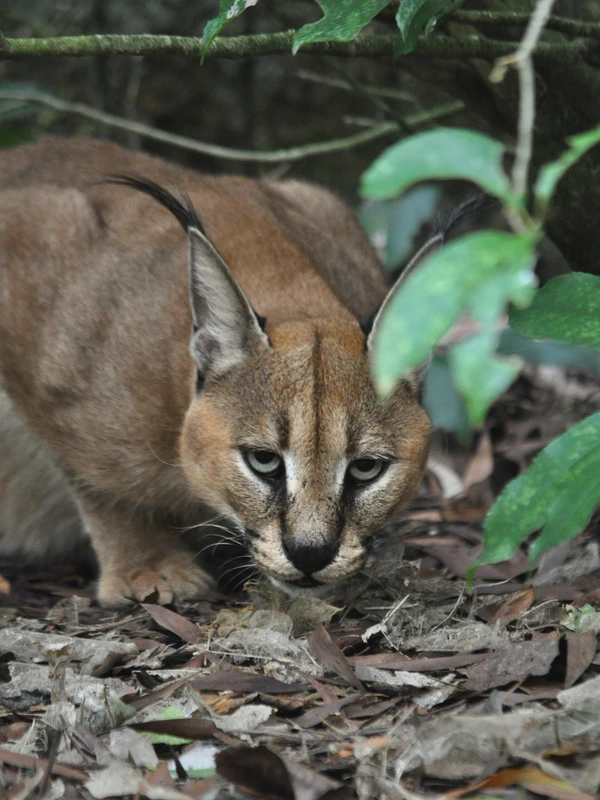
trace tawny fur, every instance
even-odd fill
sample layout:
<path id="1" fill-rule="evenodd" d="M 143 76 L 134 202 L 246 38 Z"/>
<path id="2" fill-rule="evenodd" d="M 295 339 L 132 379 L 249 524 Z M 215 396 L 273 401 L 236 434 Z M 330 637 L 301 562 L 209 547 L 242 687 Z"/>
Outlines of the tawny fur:
<path id="1" fill-rule="evenodd" d="M 99 600 L 110 606 L 158 592 L 159 602 L 202 595 L 210 581 L 179 530 L 219 514 L 245 536 L 255 563 L 278 583 L 292 584 L 304 576 L 289 559 L 287 548 L 301 541 L 308 547 L 336 539 L 337 555 L 316 575 L 321 584 L 333 583 L 354 574 L 364 561 L 366 542 L 416 490 L 427 456 L 429 425 L 411 384 L 404 382 L 386 404 L 378 400 L 370 381 L 367 343 L 359 325 L 383 300 L 389 288 L 370 245 L 350 211 L 325 190 L 296 181 L 262 182 L 232 177 L 209 177 L 100 141 L 52 139 L 0 152 L 0 381 L 6 395 L 0 393 L 0 549 L 32 555 L 74 547 L 80 522 L 90 536 L 100 564 Z M 255 310 L 267 319 L 266 335 L 256 329 L 256 320 L 240 320 L 239 350 L 226 370 L 209 369 L 204 388 L 196 394 L 197 366 L 190 355 L 191 315 L 186 238 L 174 218 L 149 198 L 121 186 L 96 183 L 112 173 L 134 174 L 188 194 L 209 236 Z M 244 466 L 240 447 L 280 451 L 289 469 L 285 491 L 277 497 Z M 350 497 L 343 484 L 343 466 L 366 453 L 383 454 L 393 461 L 380 482 Z"/>

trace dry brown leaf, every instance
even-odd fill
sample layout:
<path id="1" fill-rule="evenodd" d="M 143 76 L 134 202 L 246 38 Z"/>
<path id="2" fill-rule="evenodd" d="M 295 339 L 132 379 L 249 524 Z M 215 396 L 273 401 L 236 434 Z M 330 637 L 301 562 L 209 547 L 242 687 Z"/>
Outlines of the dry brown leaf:
<path id="1" fill-rule="evenodd" d="M 323 625 L 319 625 L 309 636 L 307 641 L 313 655 L 319 663 L 338 675 L 350 685 L 362 691 L 363 687 L 346 658 L 339 648 L 333 641 Z"/>
<path id="2" fill-rule="evenodd" d="M 513 594 L 506 600 L 489 620 L 490 625 L 499 625 L 504 627 L 521 616 L 524 612 L 530 608 L 535 599 L 535 591 L 533 587 L 529 587 Z"/>
<path id="3" fill-rule="evenodd" d="M 466 675 L 467 679 L 462 688 L 478 692 L 505 685 L 512 681 L 522 681 L 530 675 L 546 675 L 559 651 L 559 642 L 558 637 L 551 635 L 538 637 L 531 641 L 519 642 L 515 643 L 508 649 L 495 654 L 486 660 L 467 669 L 459 671 Z"/>
<path id="4" fill-rule="evenodd" d="M 488 478 L 492 472 L 494 464 L 491 441 L 488 431 L 484 430 L 481 435 L 476 449 L 465 471 L 463 479 L 464 489 L 466 491 L 472 486 L 482 482 Z"/>
<path id="5" fill-rule="evenodd" d="M 286 766 L 278 755 L 264 746 L 259 746 L 255 748 L 241 747 L 227 748 L 216 755 L 216 764 L 217 774 L 240 789 L 265 800 L 294 800 L 295 796 L 291 779 Z"/>
<path id="6" fill-rule="evenodd" d="M 212 720 L 205 719 L 198 719 L 194 718 L 186 719 L 181 719 L 152 720 L 138 723 L 132 723 L 127 726 L 137 731 L 168 735 L 186 739 L 203 740 L 215 738 L 222 739 L 222 733 Z"/>
<path id="7" fill-rule="evenodd" d="M 382 669 L 422 672 L 441 671 L 451 670 L 480 662 L 492 657 L 492 653 L 474 653 L 426 658 L 411 658 L 398 653 L 382 653 L 380 654 L 352 657 L 347 660 L 354 666 L 370 666 Z"/>
<path id="8" fill-rule="evenodd" d="M 222 671 L 197 676 L 190 680 L 190 686 L 199 691 L 263 692 L 268 694 L 291 693 L 306 691 L 306 685 L 298 683 L 294 684 L 289 684 L 272 677 L 260 674 L 235 670 L 220 670 Z"/>
<path id="9" fill-rule="evenodd" d="M 567 645 L 567 660 L 565 680 L 565 688 L 571 687 L 585 671 L 590 665 L 595 655 L 597 647 L 596 633 L 568 632 L 565 637 Z"/>
<path id="10" fill-rule="evenodd" d="M 519 785 L 536 794 L 560 800 L 594 800 L 594 796 L 582 792 L 568 782 L 547 774 L 534 765 L 519 768 L 503 770 L 483 780 L 465 787 L 445 793 L 451 798 L 457 798 L 481 789 L 488 791 L 515 785 Z"/>
<path id="11" fill-rule="evenodd" d="M 294 723 L 303 728 L 307 728 L 314 727 L 328 717 L 339 713 L 343 707 L 357 701 L 361 696 L 360 692 L 350 695 L 311 709 L 295 719 Z"/>
<path id="12" fill-rule="evenodd" d="M 181 615 L 162 606 L 151 604 L 140 604 L 150 615 L 158 625 L 175 634 L 184 641 L 193 644 L 197 643 L 201 639 L 201 635 L 197 626 Z"/>

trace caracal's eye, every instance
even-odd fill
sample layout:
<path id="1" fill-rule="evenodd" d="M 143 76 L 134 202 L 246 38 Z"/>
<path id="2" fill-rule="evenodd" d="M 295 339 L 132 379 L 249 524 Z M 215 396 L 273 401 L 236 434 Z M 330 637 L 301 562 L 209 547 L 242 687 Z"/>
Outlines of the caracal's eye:
<path id="1" fill-rule="evenodd" d="M 348 468 L 348 474 L 353 481 L 361 483 L 368 483 L 373 481 L 381 475 L 386 465 L 385 461 L 378 459 L 362 458 L 351 462 Z"/>
<path id="2" fill-rule="evenodd" d="M 254 472 L 261 477 L 277 477 L 281 474 L 283 466 L 283 460 L 277 453 L 267 450 L 256 450 L 252 451 L 246 451 L 244 455 L 247 463 Z"/>

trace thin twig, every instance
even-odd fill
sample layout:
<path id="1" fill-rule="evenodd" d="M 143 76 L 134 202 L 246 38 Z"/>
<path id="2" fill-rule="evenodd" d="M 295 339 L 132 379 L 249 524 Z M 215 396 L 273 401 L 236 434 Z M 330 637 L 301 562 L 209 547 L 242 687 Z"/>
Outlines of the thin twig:
<path id="1" fill-rule="evenodd" d="M 447 18 L 462 24 L 510 26 L 522 27 L 527 26 L 531 18 L 528 13 L 503 12 L 480 10 L 460 10 L 455 12 Z M 576 37 L 583 37 L 600 39 L 600 22 L 588 21 L 553 15 L 549 17 L 545 25 L 545 29 L 557 31 Z"/>
<path id="2" fill-rule="evenodd" d="M 518 70 L 519 80 L 519 110 L 517 140 L 515 158 L 511 175 L 513 192 L 519 197 L 526 197 L 528 174 L 532 151 L 535 116 L 535 75 L 532 57 L 551 12 L 555 0 L 538 0 L 520 44 L 514 53 L 497 60 L 489 77 L 491 82 L 501 82 L 510 66 L 514 66 Z"/>
<path id="3" fill-rule="evenodd" d="M 304 158 L 348 149 L 398 131 L 400 125 L 391 121 L 383 122 L 358 133 L 324 142 L 313 143 L 292 148 L 269 151 L 257 151 L 229 148 L 195 140 L 175 134 L 169 133 L 147 125 L 98 110 L 84 104 L 65 101 L 48 94 L 33 92 L 0 91 L 0 100 L 9 100 L 21 102 L 35 102 L 65 113 L 73 113 L 109 126 L 129 131 L 145 137 L 206 155 L 232 160 L 238 160 L 267 163 L 278 163 L 284 161 L 296 161 Z"/>

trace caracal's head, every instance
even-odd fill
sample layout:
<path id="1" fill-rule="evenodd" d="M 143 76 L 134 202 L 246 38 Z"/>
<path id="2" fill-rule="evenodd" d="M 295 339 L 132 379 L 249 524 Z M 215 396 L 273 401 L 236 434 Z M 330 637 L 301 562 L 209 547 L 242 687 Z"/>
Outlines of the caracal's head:
<path id="1" fill-rule="evenodd" d="M 191 487 L 200 500 L 230 519 L 244 532 L 248 548 L 257 567 L 285 591 L 317 593 L 323 586 L 344 581 L 357 572 L 364 563 L 372 537 L 400 507 L 414 496 L 425 466 L 431 426 L 419 403 L 416 381 L 404 380 L 389 400 L 383 402 L 374 391 L 369 368 L 370 349 L 377 327 L 377 317 L 368 336 L 354 319 L 289 321 L 270 328 L 254 311 L 244 292 L 205 235 L 189 202 L 187 207 L 156 185 L 131 179 L 122 180 L 154 196 L 175 214 L 188 232 L 190 247 L 190 284 L 194 327 L 191 349 L 200 377 L 200 387 L 187 412 L 180 440 L 181 462 Z"/>

